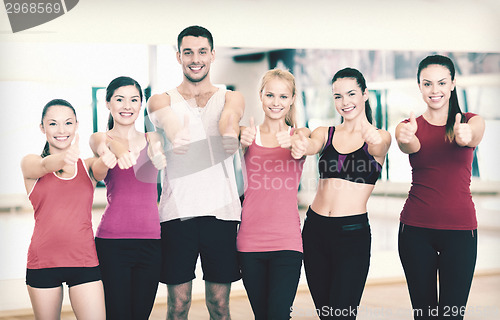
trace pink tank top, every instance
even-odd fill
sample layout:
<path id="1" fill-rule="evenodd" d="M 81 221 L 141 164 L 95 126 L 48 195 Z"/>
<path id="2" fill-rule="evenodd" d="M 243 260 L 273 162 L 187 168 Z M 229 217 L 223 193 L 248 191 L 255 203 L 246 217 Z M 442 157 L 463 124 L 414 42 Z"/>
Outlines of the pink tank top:
<path id="1" fill-rule="evenodd" d="M 158 170 L 154 167 L 147 154 L 147 145 L 140 153 L 136 165 L 128 169 L 123 170 L 116 166 L 108 171 L 106 178 L 104 180 L 107 190 L 107 198 L 108 202 L 96 233 L 96 237 L 111 239 L 160 239 L 160 224 L 157 203 L 157 178 Z"/>
<path id="2" fill-rule="evenodd" d="M 257 252 L 287 250 L 302 252 L 302 244 L 299 211 L 298 213 L 297 195 L 304 159 L 297 160 L 292 157 L 290 150 L 279 147 L 273 148 L 262 147 L 254 143 L 248 147 L 244 157 L 245 198 L 243 204 L 241 224 L 237 235 L 237 247 L 239 252 Z"/>
<path id="3" fill-rule="evenodd" d="M 70 178 L 62 178 L 53 173 L 49 173 L 38 179 L 28 196 L 34 209 L 35 226 L 28 251 L 27 268 L 32 269 L 63 267 L 94 267 L 98 265 L 91 220 L 91 215 L 94 187 L 83 162 L 80 158 L 77 162 L 77 169 L 74 176 Z"/>

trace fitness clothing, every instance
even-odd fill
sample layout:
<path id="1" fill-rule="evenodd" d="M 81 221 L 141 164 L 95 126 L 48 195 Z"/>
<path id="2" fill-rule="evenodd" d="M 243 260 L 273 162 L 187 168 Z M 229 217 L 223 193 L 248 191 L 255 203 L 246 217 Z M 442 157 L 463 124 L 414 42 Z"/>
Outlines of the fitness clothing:
<path id="1" fill-rule="evenodd" d="M 82 284 L 101 280 L 101 275 L 99 267 L 62 267 L 54 268 L 32 269 L 27 269 L 26 276 L 26 284 L 34 288 L 56 288 L 61 286 L 65 282 L 69 288 L 70 287 Z"/>
<path id="2" fill-rule="evenodd" d="M 151 312 L 156 295 L 160 276 L 161 256 L 161 234 L 157 203 L 157 186 L 156 182 L 158 171 L 151 162 L 147 154 L 148 142 L 140 152 L 136 165 L 127 169 L 121 169 L 117 166 L 109 170 L 104 180 L 107 190 L 107 205 L 98 228 L 95 241 L 100 264 L 104 288 L 107 319 L 128 320 L 147 320 Z"/>
<path id="3" fill-rule="evenodd" d="M 219 122 L 225 102 L 226 89 L 219 89 L 212 96 L 204 107 L 199 107 L 190 105 L 194 100 L 187 102 L 175 88 L 167 92 L 170 97 L 172 110 L 181 122 L 187 114 L 189 118 L 189 132 L 191 141 L 186 154 L 179 155 L 172 151 L 172 144 L 167 138 L 166 145 L 168 151 L 166 155 L 168 164 L 164 172 L 163 188 L 159 208 L 161 222 L 182 218 L 188 218 L 202 216 L 213 216 L 220 220 L 233 221 L 239 221 L 241 214 L 241 206 L 237 189 L 233 163 L 234 155 L 229 154 L 224 150 L 222 137 L 219 132 Z M 164 131 L 159 128 L 159 132 Z"/>
<path id="4" fill-rule="evenodd" d="M 371 242 L 371 233 L 367 213 L 352 216 L 330 217 L 319 215 L 309 208 L 304 225 L 302 233 L 304 249 L 304 264 L 307 281 L 318 315 L 322 319 L 355 319 L 357 314 L 356 310 L 359 305 L 369 269 Z"/>
<path id="5" fill-rule="evenodd" d="M 62 178 L 53 173 L 49 173 L 38 179 L 28 195 L 34 209 L 35 226 L 28 251 L 27 268 L 32 269 L 63 267 L 94 267 L 98 265 L 98 261 L 93 236 L 91 214 L 94 190 L 93 184 L 82 159 L 78 159 L 74 176 L 70 178 Z"/>
<path id="6" fill-rule="evenodd" d="M 421 145 L 419 152 L 408 155 L 412 169 L 412 185 L 400 217 L 401 222 L 405 224 L 424 228 L 458 230 L 471 230 L 477 228 L 475 209 L 470 190 L 471 174 L 471 168 L 474 148 L 458 146 L 455 141 L 450 142 L 445 139 L 445 126 L 436 126 L 427 122 L 422 115 L 416 119 L 418 127 L 416 135 Z M 470 113 L 464 113 L 467 121 L 476 114 Z"/>
<path id="7" fill-rule="evenodd" d="M 423 228 L 400 224 L 398 249 L 406 277 L 410 296 L 412 303 L 414 319 L 462 319 L 466 305 L 474 273 L 477 254 L 477 230 L 442 230 Z M 439 293 L 438 295 L 437 274 L 439 269 Z M 438 315 L 428 310 L 436 310 L 438 307 Z"/>
<path id="8" fill-rule="evenodd" d="M 368 154 L 368 146 L 366 142 L 364 142 L 363 146 L 353 152 L 346 154 L 339 153 L 333 145 L 333 138 L 335 130 L 334 125 L 328 129 L 328 139 L 322 152 L 321 152 L 318 164 L 320 179 L 335 178 L 346 180 L 357 183 L 368 184 L 374 185 L 380 176 L 382 165 L 377 162 L 372 155 Z"/>
<path id="9" fill-rule="evenodd" d="M 298 286 L 301 270 L 303 254 L 297 251 L 281 250 L 283 251 L 261 252 L 240 252 L 238 253 L 245 288 L 256 320 L 286 320 L 290 319 L 291 310 Z"/>
<path id="10" fill-rule="evenodd" d="M 147 152 L 148 144 L 140 151 L 136 166 L 126 169 L 121 169 L 117 166 L 109 170 L 104 180 L 106 187 L 108 202 L 96 233 L 96 237 L 106 239 L 160 239 L 160 225 L 157 202 L 157 185 L 156 183 L 158 171 L 149 159 Z"/>
<path id="11" fill-rule="evenodd" d="M 105 293 L 106 319 L 111 320 L 148 320 L 151 313 L 157 292 L 161 263 L 161 240 L 157 239 L 109 239 L 95 238 Z"/>
<path id="12" fill-rule="evenodd" d="M 241 279 L 237 257 L 236 246 L 237 221 L 220 221 L 214 217 L 207 216 L 188 219 L 176 219 L 161 223 L 162 235 L 162 261 L 161 282 L 171 285 L 186 283 L 194 279 L 196 263 L 199 255 L 201 259 L 204 280 L 216 283 L 230 283 Z"/>
<path id="13" fill-rule="evenodd" d="M 279 147 L 269 148 L 258 145 L 257 141 L 247 148 L 244 157 L 245 198 L 243 204 L 242 219 L 237 238 L 237 247 L 239 252 L 258 252 L 284 250 L 290 250 L 302 252 L 302 243 L 300 225 L 300 219 L 297 202 L 297 194 L 303 167 L 304 159 L 293 159 L 290 150 Z M 293 130 L 289 133 L 293 134 Z"/>

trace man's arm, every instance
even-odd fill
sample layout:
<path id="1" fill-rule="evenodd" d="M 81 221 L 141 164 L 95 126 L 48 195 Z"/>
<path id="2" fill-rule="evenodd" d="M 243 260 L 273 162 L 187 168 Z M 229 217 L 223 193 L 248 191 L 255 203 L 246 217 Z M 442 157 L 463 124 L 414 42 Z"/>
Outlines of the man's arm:
<path id="1" fill-rule="evenodd" d="M 240 129 L 239 126 L 239 122 L 243 115 L 245 106 L 244 101 L 243 95 L 239 92 L 235 91 L 227 91 L 226 94 L 225 104 L 219 121 L 219 131 L 222 136 L 227 135 L 228 133 L 235 134 L 238 138 Z"/>
<path id="2" fill-rule="evenodd" d="M 170 95 L 163 93 L 161 94 L 156 94 L 151 97 L 148 102 L 147 108 L 149 117 L 152 122 L 155 126 L 164 130 L 168 140 L 173 143 L 174 140 L 177 133 L 181 128 L 181 126 L 174 112 L 171 107 Z"/>

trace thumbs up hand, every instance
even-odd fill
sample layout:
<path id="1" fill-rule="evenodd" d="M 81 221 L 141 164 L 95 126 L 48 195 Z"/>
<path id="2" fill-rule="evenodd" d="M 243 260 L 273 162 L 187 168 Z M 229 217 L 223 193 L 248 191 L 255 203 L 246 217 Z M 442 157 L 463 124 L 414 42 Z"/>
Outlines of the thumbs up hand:
<path id="1" fill-rule="evenodd" d="M 416 132 L 418 128 L 418 127 L 415 116 L 413 112 L 411 112 L 410 117 L 410 121 L 402 126 L 399 132 L 399 137 L 398 141 L 406 144 L 411 142 L 415 137 Z"/>
<path id="2" fill-rule="evenodd" d="M 290 149 L 291 147 L 291 137 L 286 127 L 280 121 L 279 129 L 279 131 L 280 132 L 276 133 L 276 137 L 281 147 L 282 148 L 286 149 Z"/>
<path id="3" fill-rule="evenodd" d="M 80 153 L 79 146 L 79 135 L 80 134 L 76 133 L 71 145 L 67 150 L 64 159 L 65 164 L 73 166 L 77 161 L 79 157 Z"/>
<path id="4" fill-rule="evenodd" d="M 291 148 L 291 154 L 294 159 L 298 159 L 302 158 L 305 154 L 309 145 L 309 138 L 305 137 L 301 131 L 298 132 L 298 137 L 292 139 Z"/>
<path id="5" fill-rule="evenodd" d="M 253 117 L 251 117 L 250 120 L 250 126 L 243 129 L 240 136 L 240 141 L 243 148 L 246 148 L 252 144 L 256 137 L 256 128 Z"/>
<path id="6" fill-rule="evenodd" d="M 234 129 L 233 126 L 233 114 L 229 115 L 229 116 L 226 128 L 222 136 L 222 142 L 224 149 L 225 150 L 227 154 L 233 154 L 238 150 L 239 144 L 238 135 Z"/>
<path id="7" fill-rule="evenodd" d="M 166 167 L 167 161 L 160 141 L 155 141 L 157 142 L 150 143 L 148 149 L 148 155 L 156 169 L 161 170 Z"/>
<path id="8" fill-rule="evenodd" d="M 363 123 L 362 128 L 362 137 L 367 144 L 372 145 L 377 145 L 383 142 L 383 139 L 378 130 L 372 125 L 368 123 Z"/>
<path id="9" fill-rule="evenodd" d="M 130 151 L 121 153 L 117 158 L 117 163 L 120 169 L 127 169 L 135 165 L 136 165 L 140 150 L 134 150 L 132 147 Z"/>
<path id="10" fill-rule="evenodd" d="M 117 163 L 117 159 L 115 155 L 110 151 L 108 147 L 104 147 L 102 152 L 99 156 L 102 160 L 105 166 L 111 169 L 115 167 Z"/>
<path id="11" fill-rule="evenodd" d="M 467 145 L 471 142 L 472 138 L 472 130 L 469 124 L 465 123 L 461 123 L 462 115 L 459 113 L 457 113 L 455 122 L 453 130 L 454 130 L 455 139 L 456 143 L 460 146 L 465 146 Z"/>
<path id="12" fill-rule="evenodd" d="M 182 127 L 175 135 L 173 142 L 173 152 L 177 154 L 183 154 L 187 153 L 189 145 L 191 139 L 189 127 L 189 115 L 185 113 L 184 118 L 184 122 Z"/>

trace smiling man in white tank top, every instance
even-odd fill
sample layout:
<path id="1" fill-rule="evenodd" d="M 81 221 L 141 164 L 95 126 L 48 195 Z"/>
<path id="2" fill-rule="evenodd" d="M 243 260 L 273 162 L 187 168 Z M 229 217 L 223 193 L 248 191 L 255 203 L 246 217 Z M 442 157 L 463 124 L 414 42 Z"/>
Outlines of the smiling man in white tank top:
<path id="1" fill-rule="evenodd" d="M 178 37 L 177 59 L 183 70 L 183 81 L 179 86 L 166 92 L 152 96 L 148 104 L 149 117 L 159 130 L 166 136 L 167 160 L 168 164 L 163 176 L 163 188 L 159 208 L 162 233 L 162 244 L 163 256 L 161 282 L 166 283 L 168 290 L 168 304 L 167 319 L 187 319 L 191 301 L 192 281 L 195 277 L 196 261 L 200 255 L 205 282 L 206 302 L 211 319 L 230 319 L 229 308 L 229 296 L 231 283 L 240 279 L 236 250 L 236 234 L 241 215 L 241 208 L 234 174 L 233 161 L 234 154 L 238 147 L 239 123 L 244 111 L 244 100 L 240 93 L 218 88 L 211 83 L 209 71 L 215 56 L 212 36 L 207 29 L 197 26 L 192 26 L 183 30 Z"/>

